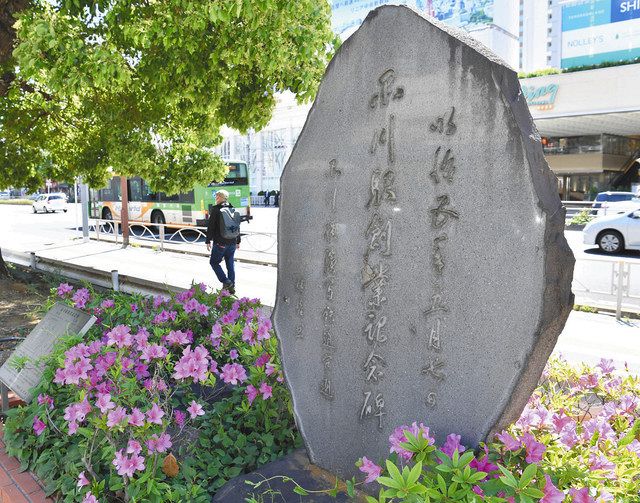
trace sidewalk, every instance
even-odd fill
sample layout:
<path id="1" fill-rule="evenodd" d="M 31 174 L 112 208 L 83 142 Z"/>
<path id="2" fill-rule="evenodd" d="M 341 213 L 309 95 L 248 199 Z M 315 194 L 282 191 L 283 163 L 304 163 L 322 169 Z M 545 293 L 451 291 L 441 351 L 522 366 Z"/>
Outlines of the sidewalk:
<path id="1" fill-rule="evenodd" d="M 209 265 L 207 257 L 180 253 L 164 252 L 133 246 L 123 250 L 119 245 L 102 241 L 91 241 L 86 243 L 66 244 L 39 250 L 36 254 L 39 260 L 53 260 L 100 272 L 105 276 L 109 276 L 112 270 L 118 270 L 120 274 L 154 283 L 158 288 L 184 289 L 189 288 L 192 282 L 198 283 L 202 282 L 217 289 L 220 285 Z M 616 321 L 615 316 L 572 311 L 555 349 L 556 354 L 561 354 L 570 361 L 596 364 L 602 357 L 613 359 L 620 368 L 627 362 L 632 370 L 640 373 L 640 320 Z M 267 306 L 274 306 L 278 268 L 236 261 L 236 292 L 238 296 L 257 297 Z M 2 249 L 6 259 L 12 260 L 11 250 Z M 21 263 L 28 266 L 28 260 L 23 257 Z"/>

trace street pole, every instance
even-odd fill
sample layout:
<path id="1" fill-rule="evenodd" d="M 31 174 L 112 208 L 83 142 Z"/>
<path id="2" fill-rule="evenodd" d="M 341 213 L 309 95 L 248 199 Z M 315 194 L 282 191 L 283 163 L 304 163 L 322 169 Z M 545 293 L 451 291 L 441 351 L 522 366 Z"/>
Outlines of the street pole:
<path id="1" fill-rule="evenodd" d="M 128 189 L 127 178 L 124 176 L 120 176 L 121 186 L 121 198 L 122 202 L 121 209 L 121 217 L 120 215 L 123 237 L 123 248 L 126 248 L 129 244 L 129 228 L 128 205 Z"/>
<path id="2" fill-rule="evenodd" d="M 82 226 L 83 242 L 89 242 L 89 223 L 88 219 L 89 203 L 89 189 L 87 183 L 81 182 L 81 193 L 82 217 Z"/>
<path id="3" fill-rule="evenodd" d="M 78 177 L 74 177 L 74 196 L 75 218 L 75 227 L 76 231 L 79 230 L 78 219 Z"/>

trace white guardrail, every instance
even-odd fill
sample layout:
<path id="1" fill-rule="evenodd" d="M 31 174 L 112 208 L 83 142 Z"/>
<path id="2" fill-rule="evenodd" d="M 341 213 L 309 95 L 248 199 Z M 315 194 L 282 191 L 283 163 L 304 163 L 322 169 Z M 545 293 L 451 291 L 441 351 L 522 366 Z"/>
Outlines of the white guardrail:
<path id="1" fill-rule="evenodd" d="M 177 250 L 170 245 L 180 245 L 179 250 L 202 252 L 206 238 L 206 227 L 188 226 L 178 226 L 174 224 L 152 224 L 141 222 L 129 221 L 130 241 L 138 241 L 157 244 L 162 252 L 166 249 Z M 243 231 L 241 235 L 241 249 L 245 251 L 269 255 L 275 257 L 277 256 L 277 234 L 261 232 Z M 118 243 L 122 238 L 122 229 L 121 222 L 117 220 L 91 219 L 90 232 L 94 233 L 96 240 L 114 241 Z"/>
<path id="2" fill-rule="evenodd" d="M 640 313 L 640 262 L 600 258 L 577 258 L 574 271 L 573 288 L 576 304 L 611 310 L 615 310 L 619 319 L 622 312 Z M 179 227 L 170 224 L 154 225 L 135 222 L 130 222 L 130 241 L 156 246 L 161 250 L 203 254 L 207 253 L 204 247 L 206 228 L 189 226 Z M 277 233 L 267 233 L 247 232 L 242 235 L 241 251 L 268 265 L 277 266 Z M 92 232 L 95 233 L 95 239 L 118 243 L 121 239 L 120 221 L 94 219 Z"/>
<path id="3" fill-rule="evenodd" d="M 621 312 L 640 313 L 640 262 L 621 260 L 615 261 L 603 259 L 592 259 L 578 258 L 575 265 L 572 287 L 575 297 L 576 304 L 605 309 L 615 310 L 617 319 L 621 318 Z"/>

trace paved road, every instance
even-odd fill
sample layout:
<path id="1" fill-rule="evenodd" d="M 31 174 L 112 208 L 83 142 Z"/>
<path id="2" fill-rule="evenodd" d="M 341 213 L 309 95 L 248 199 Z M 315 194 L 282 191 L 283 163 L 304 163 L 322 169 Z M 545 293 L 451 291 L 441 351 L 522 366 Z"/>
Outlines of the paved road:
<path id="1" fill-rule="evenodd" d="M 78 241 L 78 231 L 74 230 L 75 216 L 73 207 L 65 214 L 33 215 L 29 206 L 0 206 L 0 246 L 18 251 L 40 251 L 40 255 L 70 263 L 93 267 L 108 271 L 116 268 L 122 273 L 181 287 L 188 287 L 192 280 L 218 285 L 210 268 L 202 256 L 156 252 L 150 249 L 131 247 L 125 250 L 108 243 L 92 241 L 84 244 Z M 556 347 L 556 352 L 563 354 L 570 361 L 595 363 L 602 357 L 613 358 L 620 367 L 627 361 L 634 372 L 640 373 L 640 321 L 617 321 L 611 316 L 582 313 L 573 311 Z M 267 305 L 273 305 L 275 298 L 276 268 L 245 263 L 237 265 L 238 294 L 242 296 L 259 297 Z M 582 264 L 591 268 L 580 273 L 582 280 L 590 276 L 598 276 L 598 271 L 616 263 L 616 259 L 591 253 L 581 244 L 581 233 L 570 231 L 566 235 L 578 260 L 578 272 Z M 276 228 L 277 208 L 254 208 L 255 218 L 248 227 L 263 232 L 274 232 Z M 640 264 L 640 254 L 635 254 L 624 258 L 636 265 Z M 598 262 L 586 262 L 585 258 L 603 258 Z"/>
<path id="2" fill-rule="evenodd" d="M 625 279 L 625 295 L 623 299 L 624 310 L 640 312 L 640 252 L 634 251 L 613 257 L 601 253 L 597 247 L 582 245 L 582 231 L 566 231 L 565 235 L 577 259 L 573 287 L 577 303 L 615 309 L 618 262 L 624 260 L 628 275 Z M 27 252 L 70 243 L 81 235 L 74 227 L 81 220 L 79 205 L 70 205 L 68 213 L 44 214 L 33 214 L 29 206 L 0 205 L 0 245 Z M 243 225 L 243 232 L 248 233 L 243 239 L 242 251 L 252 259 L 275 262 L 277 257 L 277 246 L 276 241 L 278 209 L 273 207 L 253 207 L 252 212 L 254 219 L 249 223 Z M 200 237 L 199 242 L 186 243 L 173 239 L 169 248 L 198 253 L 206 253 Z M 190 240 L 198 241 L 198 236 L 192 233 L 187 236 Z M 147 245 L 154 242 L 146 240 Z"/>

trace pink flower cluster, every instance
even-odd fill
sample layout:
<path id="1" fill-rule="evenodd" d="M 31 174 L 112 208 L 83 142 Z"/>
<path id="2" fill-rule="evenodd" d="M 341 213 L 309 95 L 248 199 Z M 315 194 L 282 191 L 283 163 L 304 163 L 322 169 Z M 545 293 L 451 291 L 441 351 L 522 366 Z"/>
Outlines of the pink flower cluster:
<path id="1" fill-rule="evenodd" d="M 187 346 L 183 351 L 183 355 L 175 366 L 173 377 L 178 380 L 190 378 L 193 378 L 194 382 L 198 382 L 206 380 L 210 362 L 211 359 L 207 350 L 204 346 L 200 345 L 191 351 L 191 346 Z"/>
<path id="2" fill-rule="evenodd" d="M 73 287 L 67 283 L 60 283 L 60 284 L 57 288 L 57 295 L 60 297 L 64 297 L 73 290 Z"/>
<path id="3" fill-rule="evenodd" d="M 422 423 L 418 424 L 414 421 L 411 426 L 404 425 L 396 428 L 390 436 L 389 439 L 391 453 L 396 452 L 402 459 L 407 460 L 411 459 L 413 457 L 413 453 L 404 449 L 400 444 L 408 442 L 405 432 L 410 432 L 415 438 L 421 438 L 427 441 L 429 445 L 433 445 L 435 443 L 435 439 L 430 436 L 429 428 Z"/>
<path id="4" fill-rule="evenodd" d="M 83 288 L 76 291 L 72 298 L 75 308 L 82 309 L 86 307 L 86 305 L 90 299 L 90 294 L 88 289 Z"/>
<path id="5" fill-rule="evenodd" d="M 250 384 L 246 386 L 245 393 L 248 398 L 249 404 L 251 405 L 260 393 L 262 395 L 262 399 L 266 400 L 272 396 L 272 387 L 263 381 L 258 388 L 257 388 Z"/>
<path id="6" fill-rule="evenodd" d="M 517 451 L 524 447 L 526 451 L 526 459 L 527 463 L 538 463 L 541 461 L 547 447 L 542 443 L 536 441 L 534 436 L 529 432 L 525 432 L 522 436 L 515 438 L 505 431 L 497 435 L 496 436 L 503 444 L 508 451 Z"/>

